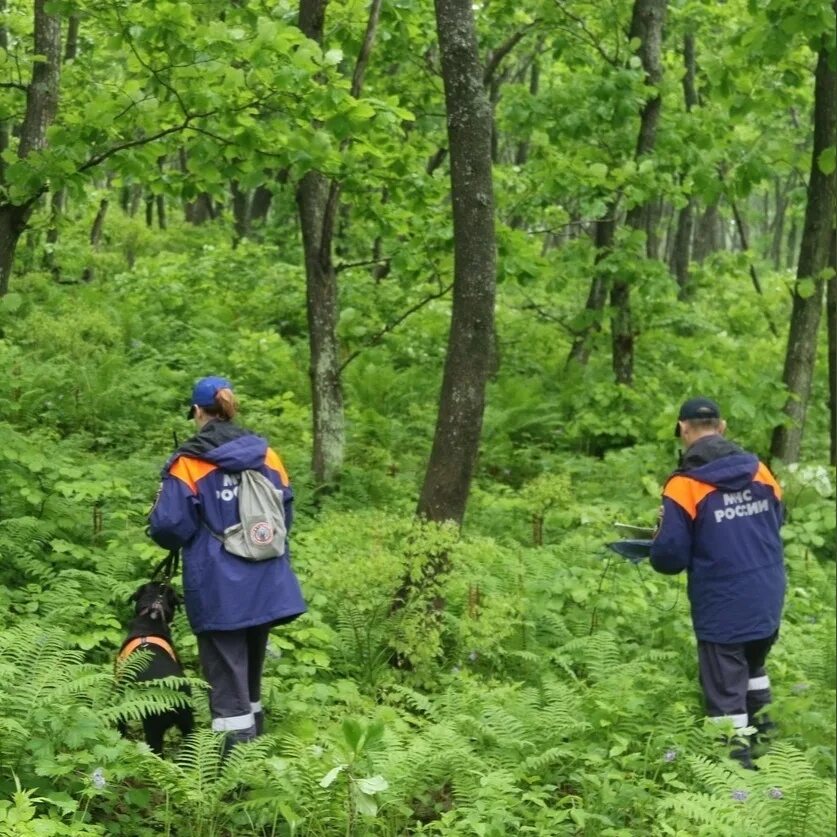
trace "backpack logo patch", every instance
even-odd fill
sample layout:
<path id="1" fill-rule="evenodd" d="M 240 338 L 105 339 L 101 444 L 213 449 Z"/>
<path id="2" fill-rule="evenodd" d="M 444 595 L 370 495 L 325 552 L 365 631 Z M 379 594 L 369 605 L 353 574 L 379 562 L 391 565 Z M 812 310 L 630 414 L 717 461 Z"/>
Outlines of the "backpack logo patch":
<path id="1" fill-rule="evenodd" d="M 250 537 L 254 544 L 262 546 L 270 544 L 273 539 L 274 534 L 274 530 L 268 521 L 260 521 L 251 528 L 250 533 Z"/>

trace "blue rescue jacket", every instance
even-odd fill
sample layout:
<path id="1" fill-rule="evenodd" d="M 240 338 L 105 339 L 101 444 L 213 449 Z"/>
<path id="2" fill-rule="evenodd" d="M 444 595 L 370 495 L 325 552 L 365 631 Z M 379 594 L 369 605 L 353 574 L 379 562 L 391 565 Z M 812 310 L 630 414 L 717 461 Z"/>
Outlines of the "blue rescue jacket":
<path id="1" fill-rule="evenodd" d="M 693 626 L 698 639 L 714 643 L 731 644 L 767 638 L 779 629 L 786 584 L 780 528 L 783 520 L 782 491 L 771 473 L 756 457 L 717 435 L 700 438 L 687 452 L 681 468 L 668 479 L 663 490 L 663 511 L 661 523 L 651 548 L 651 563 L 658 572 L 672 574 L 686 569 Z"/>
<path id="2" fill-rule="evenodd" d="M 163 548 L 183 548 L 183 580 L 185 609 L 194 632 L 235 630 L 259 625 L 287 623 L 306 611 L 298 580 L 291 567 L 288 549 L 281 557 L 259 562 L 252 562 L 228 553 L 212 532 L 219 533 L 238 522 L 237 474 L 246 469 L 258 470 L 283 491 L 287 529 L 291 529 L 293 495 L 285 468 L 277 454 L 269 448 L 265 439 L 226 421 L 212 420 L 176 451 L 163 469 L 161 488 L 149 517 L 151 537 Z"/>

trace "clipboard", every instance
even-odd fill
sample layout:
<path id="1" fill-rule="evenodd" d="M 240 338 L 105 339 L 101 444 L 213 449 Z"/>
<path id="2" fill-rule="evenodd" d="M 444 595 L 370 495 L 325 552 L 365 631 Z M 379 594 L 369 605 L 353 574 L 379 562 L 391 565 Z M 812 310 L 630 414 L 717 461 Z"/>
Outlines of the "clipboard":
<path id="1" fill-rule="evenodd" d="M 653 540 L 649 538 L 638 539 L 637 537 L 632 539 L 623 539 L 608 543 L 607 546 L 612 551 L 636 564 L 649 557 Z"/>
<path id="2" fill-rule="evenodd" d="M 616 522 L 613 524 L 620 536 L 630 539 L 649 540 L 653 539 L 656 529 L 653 527 L 646 527 Z"/>

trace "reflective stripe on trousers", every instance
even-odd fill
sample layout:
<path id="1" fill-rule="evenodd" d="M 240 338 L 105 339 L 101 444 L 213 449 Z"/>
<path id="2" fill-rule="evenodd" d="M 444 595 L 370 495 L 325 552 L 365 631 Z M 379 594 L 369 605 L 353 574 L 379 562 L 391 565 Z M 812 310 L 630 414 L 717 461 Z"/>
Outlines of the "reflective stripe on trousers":
<path id="1" fill-rule="evenodd" d="M 729 720 L 735 729 L 742 729 L 748 726 L 748 713 L 743 713 L 739 714 L 716 716 L 710 716 L 709 720 L 716 723 L 722 723 Z"/>
<path id="2" fill-rule="evenodd" d="M 227 717 L 220 717 L 212 719 L 212 730 L 216 732 L 237 731 L 245 730 L 255 726 L 255 718 L 253 712 L 243 715 Z"/>

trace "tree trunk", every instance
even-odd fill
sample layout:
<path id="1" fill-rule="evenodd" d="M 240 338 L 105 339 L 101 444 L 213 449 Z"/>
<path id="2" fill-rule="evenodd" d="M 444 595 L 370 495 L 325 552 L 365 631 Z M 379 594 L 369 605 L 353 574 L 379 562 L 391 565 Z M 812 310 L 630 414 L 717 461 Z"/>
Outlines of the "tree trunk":
<path id="1" fill-rule="evenodd" d="M 542 47 L 541 42 L 539 41 L 529 69 L 529 93 L 532 98 L 536 97 L 538 92 L 540 80 L 540 64 L 538 56 Z M 514 164 L 521 167 L 526 164 L 529 154 L 530 142 L 528 138 L 519 142 L 515 148 L 514 157 Z M 514 214 L 510 220 L 509 225 L 512 229 L 519 229 L 523 227 L 524 223 L 523 218 L 518 214 Z"/>
<path id="2" fill-rule="evenodd" d="M 19 239 L 26 227 L 26 223 L 29 213 L 25 208 L 7 204 L 0 204 L 0 297 L 8 292 L 8 281 L 11 274 L 16 250 Z"/>
<path id="3" fill-rule="evenodd" d="M 101 201 L 91 229 L 90 238 L 91 252 L 98 250 L 101 240 L 104 224 L 109 202 L 107 198 L 103 198 Z M 88 282 L 92 281 L 95 276 L 95 270 L 92 265 L 88 265 L 83 272 L 81 281 Z"/>
<path id="4" fill-rule="evenodd" d="M 689 195 L 686 205 L 678 213 L 677 226 L 670 265 L 679 289 L 678 296 L 682 301 L 689 295 L 689 268 L 691 257 L 694 228 L 694 217 L 696 202 L 693 196 Z M 683 88 L 686 112 L 690 113 L 699 103 L 695 81 L 697 69 L 695 39 L 693 32 L 688 32 L 684 35 L 683 54 L 685 69 Z"/>
<path id="5" fill-rule="evenodd" d="M 11 135 L 11 126 L 9 120 L 5 117 L 0 120 L 0 184 L 5 183 L 5 160 L 2 155 L 8 148 Z M 8 31 L 2 23 L 5 17 L 7 6 L 6 0 L 0 0 L 0 52 L 7 55 L 8 49 Z"/>
<path id="6" fill-rule="evenodd" d="M 26 90 L 26 107 L 19 140 L 18 158 L 23 160 L 32 152 L 42 150 L 46 145 L 46 133 L 57 112 L 60 74 L 61 36 L 60 19 L 47 11 L 48 0 L 34 0 L 34 53 L 43 59 L 33 63 L 31 80 Z M 0 201 L 0 297 L 8 292 L 9 281 L 18 241 L 26 227 L 37 197 L 36 196 L 18 205 Z"/>
<path id="7" fill-rule="evenodd" d="M 663 198 L 661 196 L 648 202 L 646 209 L 645 227 L 646 233 L 646 258 L 654 260 L 659 260 L 660 256 L 661 240 L 659 229 L 664 217 L 667 213 Z"/>
<path id="8" fill-rule="evenodd" d="M 666 12 L 667 0 L 635 0 L 630 28 L 629 37 L 640 41 L 639 54 L 646 77 L 646 84 L 655 89 L 641 110 L 640 126 L 635 153 L 636 161 L 653 153 L 661 108 L 661 98 L 657 90 L 662 78 L 661 52 L 663 24 Z M 630 301 L 630 282 L 617 276 L 612 287 L 610 297 L 613 314 L 611 322 L 612 338 L 612 364 L 616 382 L 630 385 L 633 380 L 634 352 L 634 329 Z M 626 225 L 649 234 L 649 201 L 632 206 L 627 214 Z"/>
<path id="9" fill-rule="evenodd" d="M 452 317 L 434 441 L 417 508 L 418 515 L 433 521 L 453 521 L 462 524 L 481 433 L 487 383 L 495 365 L 494 320 L 496 265 L 491 146 L 492 113 L 485 94 L 471 0 L 435 0 L 436 19 L 446 103 L 454 235 L 454 281 Z"/>
<path id="10" fill-rule="evenodd" d="M 814 104 L 814 142 L 805 216 L 793 301 L 783 379 L 789 395 L 784 410 L 790 420 L 789 424 L 776 427 L 772 436 L 771 455 L 786 462 L 795 462 L 799 459 L 805 416 L 810 396 L 816 353 L 817 336 L 823 301 L 824 281 L 821 274 L 829 265 L 837 204 L 837 171 L 826 175 L 819 169 L 818 160 L 824 150 L 837 144 L 837 68 L 829 64 L 829 50 L 824 45 L 819 52 L 815 77 Z M 800 293 L 803 279 L 808 286 L 813 285 L 813 292 Z"/>
<path id="11" fill-rule="evenodd" d="M 344 459 L 345 435 L 340 349 L 337 328 L 339 316 L 338 284 L 333 259 L 333 242 L 340 201 L 340 185 L 314 170 L 304 175 L 297 189 L 297 199 L 304 251 L 310 355 L 309 372 L 312 386 L 313 436 L 312 466 L 315 482 L 320 486 L 333 485 L 339 477 Z M 380 12 L 381 0 L 372 0 L 364 39 L 355 65 L 350 93 L 357 98 L 360 94 Z M 327 0 L 300 0 L 298 27 L 306 36 L 322 45 Z"/>
<path id="12" fill-rule="evenodd" d="M 187 222 L 197 226 L 215 218 L 215 211 L 212 198 L 209 194 L 204 192 L 199 194 L 195 199 L 184 206 L 184 217 Z"/>
<path id="13" fill-rule="evenodd" d="M 828 343 L 828 371 L 830 414 L 830 462 L 832 466 L 837 466 L 837 228 L 832 232 L 831 245 L 830 266 L 833 272 L 831 277 L 827 284 L 826 311 Z"/>
<path id="14" fill-rule="evenodd" d="M 161 230 L 167 230 L 167 217 L 165 196 L 161 194 L 158 194 L 155 201 L 157 214 L 158 228 Z"/>
<path id="15" fill-rule="evenodd" d="M 309 373 L 312 387 L 313 437 L 312 467 L 315 481 L 319 487 L 334 483 L 339 475 L 344 457 L 345 431 L 342 385 L 340 375 L 340 356 L 337 326 L 339 315 L 338 289 L 332 254 L 332 238 L 336 201 L 329 203 L 330 181 L 319 172 L 312 170 L 303 176 L 296 190 L 304 252 L 310 356 Z M 322 45 L 327 0 L 300 0 L 298 26 L 304 34 Z"/>
<path id="16" fill-rule="evenodd" d="M 339 317 L 338 290 L 331 249 L 331 224 L 327 223 L 329 180 L 317 171 L 310 171 L 303 177 L 297 190 L 297 196 L 305 262 L 307 304 L 313 415 L 313 458 L 312 465 L 315 481 L 320 486 L 331 484 L 338 478 L 344 457 L 345 431 L 337 324 Z"/>
<path id="17" fill-rule="evenodd" d="M 539 40 L 529 71 L 529 93 L 532 98 L 536 97 L 539 89 L 540 79 L 540 62 L 538 56 L 542 47 L 541 43 Z M 518 143 L 515 153 L 515 164 L 521 166 L 525 165 L 528 159 L 530 144 L 528 138 Z"/>
<path id="18" fill-rule="evenodd" d="M 770 253 L 770 257 L 775 270 L 781 269 L 782 263 L 782 250 L 785 228 L 785 218 L 788 200 L 788 193 L 792 180 L 788 179 L 788 184 L 784 187 L 780 178 L 776 177 L 774 181 L 775 203 L 775 211 L 773 220 Z"/>
<path id="19" fill-rule="evenodd" d="M 694 232 L 694 214 L 696 203 L 694 197 L 690 196 L 686 204 L 678 214 L 677 228 L 675 234 L 670 266 L 678 286 L 678 299 L 685 300 L 689 294 L 689 284 L 690 274 L 689 269 L 691 258 L 692 240 Z"/>
<path id="20" fill-rule="evenodd" d="M 237 180 L 233 180 L 230 185 L 232 198 L 232 204 L 234 223 L 234 230 L 233 247 L 237 247 L 238 243 L 249 236 L 250 228 L 250 197 L 247 192 L 242 190 Z"/>
<path id="21" fill-rule="evenodd" d="M 73 61 L 76 58 L 78 50 L 78 39 L 80 24 L 80 16 L 77 14 L 71 14 L 68 20 L 68 29 L 66 39 L 64 57 L 65 62 Z"/>
<path id="22" fill-rule="evenodd" d="M 44 251 L 44 267 L 51 271 L 55 279 L 59 279 L 60 271 L 56 263 L 55 257 L 59 236 L 59 226 L 65 210 L 66 200 L 66 190 L 62 188 L 53 192 L 50 201 L 50 219 L 46 234 L 46 247 Z"/>
<path id="23" fill-rule="evenodd" d="M 764 317 L 772 334 L 778 338 L 779 334 L 778 330 L 775 325 L 769 310 L 763 303 L 763 290 L 752 258 L 748 258 L 748 269 L 751 279 L 754 288 L 759 297 L 760 303 Z M 739 234 L 739 239 L 741 252 L 750 254 L 750 247 L 747 226 L 735 200 L 730 197 L 730 202 L 736 227 Z"/>
<path id="24" fill-rule="evenodd" d="M 142 186 L 139 184 L 134 184 L 129 187 L 129 192 L 128 213 L 130 217 L 134 217 L 139 209 L 142 199 Z"/>
<path id="25" fill-rule="evenodd" d="M 799 225 L 796 217 L 792 213 L 790 227 L 788 232 L 786 254 L 786 268 L 792 269 L 796 266 L 797 252 L 797 242 L 799 231 Z"/>
<path id="26" fill-rule="evenodd" d="M 693 246 L 693 261 L 701 263 L 709 256 L 722 248 L 720 237 L 720 228 L 721 220 L 718 199 L 705 208 L 696 224 Z"/>
<path id="27" fill-rule="evenodd" d="M 604 216 L 596 221 L 594 234 L 596 251 L 593 277 L 585 306 L 581 326 L 576 332 L 565 366 L 569 367 L 573 362 L 585 367 L 589 359 L 593 337 L 601 330 L 601 321 L 607 297 L 607 278 L 600 264 L 612 251 L 615 236 L 617 207 L 614 200 L 609 205 Z"/>
<path id="28" fill-rule="evenodd" d="M 250 221 L 254 223 L 263 223 L 267 218 L 273 195 L 270 189 L 263 185 L 259 185 L 254 191 L 252 198 L 250 210 Z"/>
<path id="29" fill-rule="evenodd" d="M 46 12 L 47 0 L 34 0 L 34 53 L 44 58 L 34 63 L 31 82 L 27 89 L 27 99 L 26 110 L 20 136 L 19 159 L 25 159 L 30 152 L 41 150 L 46 147 L 46 132 L 57 114 L 60 70 L 61 32 L 59 18 Z"/>

